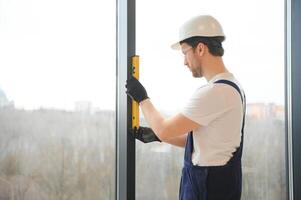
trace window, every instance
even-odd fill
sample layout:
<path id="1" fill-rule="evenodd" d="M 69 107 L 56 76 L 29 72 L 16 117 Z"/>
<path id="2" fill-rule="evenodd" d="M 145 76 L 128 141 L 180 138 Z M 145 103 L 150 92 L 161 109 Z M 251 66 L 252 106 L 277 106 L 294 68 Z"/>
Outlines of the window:
<path id="1" fill-rule="evenodd" d="M 115 199 L 115 106 L 116 52 L 115 48 L 116 40 L 115 34 L 116 8 L 115 1 L 96 1 L 92 0 L 84 1 L 58 0 L 50 1 L 40 0 L 14 1 L 1 1 L 0 14 L 0 199 L 19 199 L 32 200 L 36 199 L 55 200 L 84 200 Z"/>
<path id="2" fill-rule="evenodd" d="M 209 1 L 198 2 L 194 1 L 137 1 L 137 41 L 137 53 L 140 57 L 140 79 L 146 88 L 155 106 L 166 116 L 176 114 L 183 106 L 195 89 L 206 83 L 204 79 L 194 79 L 184 63 L 181 53 L 170 49 L 170 45 L 177 40 L 178 28 L 183 22 L 192 17 L 201 14 L 210 14 L 216 17 L 222 24 L 226 37 L 224 44 L 225 51 L 224 60 L 227 67 L 241 83 L 246 93 L 247 101 L 247 110 L 244 145 L 243 162 L 243 199 L 286 199 L 285 141 L 284 104 L 284 2 L 280 0 L 274 1 Z M 165 199 L 177 199 L 182 165 L 183 165 L 183 150 L 166 144 L 143 144 L 137 142 L 136 179 L 136 196 L 138 200 Z M 143 123 L 143 115 L 141 119 Z"/>

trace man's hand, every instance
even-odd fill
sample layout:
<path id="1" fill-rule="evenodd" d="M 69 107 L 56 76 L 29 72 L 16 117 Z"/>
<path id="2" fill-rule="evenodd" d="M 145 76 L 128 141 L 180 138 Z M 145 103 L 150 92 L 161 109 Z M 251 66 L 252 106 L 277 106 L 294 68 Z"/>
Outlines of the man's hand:
<path id="1" fill-rule="evenodd" d="M 156 135 L 151 128 L 145 127 L 139 127 L 138 129 L 134 128 L 136 129 L 132 130 L 133 133 L 135 138 L 139 140 L 144 143 L 148 143 L 157 141 L 161 142 L 161 141 Z"/>
<path id="2" fill-rule="evenodd" d="M 132 77 L 133 78 L 128 79 L 126 85 L 127 90 L 126 92 L 131 98 L 139 103 L 144 100 L 148 98 L 147 93 L 144 87 L 143 86 L 136 78 Z"/>

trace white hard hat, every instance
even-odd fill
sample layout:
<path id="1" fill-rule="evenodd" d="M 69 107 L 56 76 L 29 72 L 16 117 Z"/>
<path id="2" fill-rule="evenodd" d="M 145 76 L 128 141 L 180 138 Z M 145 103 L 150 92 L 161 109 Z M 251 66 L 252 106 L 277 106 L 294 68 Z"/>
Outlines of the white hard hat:
<path id="1" fill-rule="evenodd" d="M 220 36 L 225 37 L 223 30 L 219 22 L 213 17 L 209 15 L 202 15 L 193 18 L 184 23 L 180 28 L 179 33 L 179 40 L 171 46 L 172 49 L 176 49 L 176 50 L 180 49 L 180 42 L 184 40 L 195 36 L 208 37 L 215 37 Z"/>

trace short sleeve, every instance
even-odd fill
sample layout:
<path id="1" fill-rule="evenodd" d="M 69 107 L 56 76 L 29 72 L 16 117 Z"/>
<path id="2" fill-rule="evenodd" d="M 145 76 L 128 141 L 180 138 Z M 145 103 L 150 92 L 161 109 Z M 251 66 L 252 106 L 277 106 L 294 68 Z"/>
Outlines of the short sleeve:
<path id="1" fill-rule="evenodd" d="M 196 91 L 192 96 L 184 107 L 181 112 L 184 116 L 201 125 L 202 126 L 207 126 L 213 121 L 221 116 L 226 112 L 230 110 L 235 106 L 237 99 L 237 95 L 234 90 L 230 87 L 226 85 L 216 84 L 210 84 L 196 90 Z"/>

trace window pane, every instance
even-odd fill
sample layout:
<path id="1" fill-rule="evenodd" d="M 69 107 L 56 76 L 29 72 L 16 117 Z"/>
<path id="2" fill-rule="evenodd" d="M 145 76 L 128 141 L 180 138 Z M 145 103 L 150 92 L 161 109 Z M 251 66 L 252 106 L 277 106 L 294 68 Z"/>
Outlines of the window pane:
<path id="1" fill-rule="evenodd" d="M 223 26 L 226 38 L 223 44 L 225 50 L 224 61 L 226 66 L 241 83 L 245 91 L 247 99 L 247 112 L 244 143 L 243 164 L 243 194 L 242 199 L 258 199 L 281 200 L 286 198 L 284 107 L 284 4 L 283 0 L 252 1 L 248 0 L 242 1 L 223 1 L 219 0 L 195 1 L 190 0 L 184 1 L 147 1 L 137 0 L 137 52 L 140 56 L 141 69 L 140 78 L 146 89 L 154 105 L 166 116 L 170 116 L 179 112 L 196 89 L 207 82 L 203 79 L 197 79 L 192 77 L 191 73 L 184 64 L 183 57 L 180 52 L 171 50 L 170 45 L 178 39 L 178 29 L 183 22 L 194 16 L 202 14 L 210 14 L 217 18 Z M 137 157 L 136 196 L 138 200 L 165 199 L 177 199 L 182 165 L 183 161 L 184 149 L 179 148 L 164 144 L 143 144 L 137 141 Z"/>
<path id="2" fill-rule="evenodd" d="M 90 0 L 86 1 L 56 0 L 49 1 L 43 0 L 13 0 L 9 1 L 0 1 L 0 130 L 0 199 L 49 200 L 80 200 L 87 199 L 91 200 L 110 199 L 115 199 L 115 74 L 115 22 L 116 10 L 115 1 L 102 1 Z"/>

